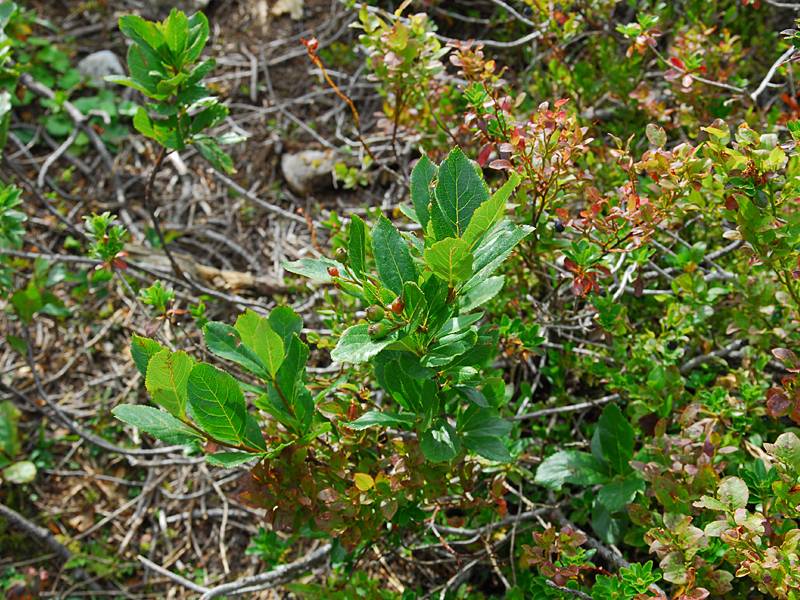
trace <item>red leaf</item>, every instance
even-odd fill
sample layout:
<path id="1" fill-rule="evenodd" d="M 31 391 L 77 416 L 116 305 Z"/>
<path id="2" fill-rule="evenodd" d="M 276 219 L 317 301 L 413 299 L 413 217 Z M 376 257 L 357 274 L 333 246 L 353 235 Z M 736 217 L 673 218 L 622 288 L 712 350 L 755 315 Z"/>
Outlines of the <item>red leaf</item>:
<path id="1" fill-rule="evenodd" d="M 767 413 L 774 418 L 778 418 L 787 414 L 792 404 L 782 388 L 771 387 L 766 394 L 766 403 Z"/>
<path id="2" fill-rule="evenodd" d="M 674 66 L 681 70 L 685 70 L 685 66 L 684 62 L 680 59 L 676 57 L 670 57 L 669 62 Z"/>
<path id="3" fill-rule="evenodd" d="M 790 370 L 798 368 L 798 358 L 793 351 L 785 348 L 775 348 L 771 351 L 774 357 Z"/>
<path id="4" fill-rule="evenodd" d="M 488 144 L 482 148 L 477 158 L 477 161 L 480 166 L 483 167 L 485 166 L 490 156 L 493 149 L 493 144 Z"/>

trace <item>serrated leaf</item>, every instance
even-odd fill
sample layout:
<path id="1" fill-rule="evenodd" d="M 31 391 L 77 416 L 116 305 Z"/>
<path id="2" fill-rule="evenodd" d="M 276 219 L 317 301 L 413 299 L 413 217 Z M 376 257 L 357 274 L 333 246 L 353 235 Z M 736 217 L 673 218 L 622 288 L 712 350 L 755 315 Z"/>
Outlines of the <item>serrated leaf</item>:
<path id="1" fill-rule="evenodd" d="M 372 427 L 380 426 L 383 427 L 406 427 L 414 423 L 415 417 L 412 413 L 391 413 L 376 411 L 368 411 L 362 415 L 357 419 L 346 424 L 347 427 L 356 430 L 363 430 Z"/>
<path id="2" fill-rule="evenodd" d="M 241 452 L 219 452 L 205 457 L 209 465 L 225 468 L 234 468 L 255 459 L 260 458 L 261 455 Z"/>
<path id="3" fill-rule="evenodd" d="M 492 276 L 480 282 L 469 290 L 467 293 L 463 293 L 459 295 L 459 300 L 462 311 L 467 312 L 481 306 L 496 296 L 502 290 L 505 280 L 504 276 Z"/>
<path id="4" fill-rule="evenodd" d="M 429 206 L 432 200 L 431 187 L 432 182 L 437 173 L 437 166 L 424 154 L 414 167 L 411 174 L 410 183 L 411 198 L 418 222 L 424 230 L 430 221 Z"/>
<path id="5" fill-rule="evenodd" d="M 407 244 L 402 238 L 397 230 L 387 218 L 380 216 L 372 231 L 372 247 L 380 278 L 384 286 L 398 295 L 402 293 L 404 281 L 417 282 L 417 272 Z"/>
<path id="6" fill-rule="evenodd" d="M 284 346 L 282 338 L 273 330 L 268 318 L 261 316 L 249 309 L 238 317 L 234 327 L 238 332 L 243 343 L 257 355 L 271 376 L 275 376 L 284 359 Z"/>
<path id="7" fill-rule="evenodd" d="M 183 351 L 173 352 L 165 348 L 153 355 L 148 364 L 145 382 L 145 386 L 154 403 L 164 408 L 171 414 L 180 419 L 185 417 L 187 396 L 186 386 L 189 374 L 194 364 L 193 359 Z"/>
<path id="8" fill-rule="evenodd" d="M 369 325 L 365 324 L 358 324 L 350 327 L 343 333 L 334 349 L 331 353 L 331 359 L 336 362 L 343 363 L 352 363 L 356 364 L 364 362 L 376 355 L 387 346 L 392 343 L 393 339 L 389 337 L 379 340 L 373 340 L 368 332 Z"/>
<path id="9" fill-rule="evenodd" d="M 131 352 L 135 365 L 142 376 L 146 376 L 147 367 L 152 356 L 165 348 L 154 340 L 133 334 L 131 340 Z"/>
<path id="10" fill-rule="evenodd" d="M 352 215 L 348 235 L 348 253 L 349 265 L 356 274 L 360 275 L 364 273 L 366 265 L 366 227 L 364 221 L 357 215 Z"/>
<path id="11" fill-rule="evenodd" d="M 287 306 L 280 306 L 273 309 L 268 316 L 268 320 L 273 330 L 283 339 L 284 349 L 289 346 L 293 338 L 293 334 L 300 334 L 302 329 L 303 323 L 302 318 L 293 310 Z"/>
<path id="12" fill-rule="evenodd" d="M 344 274 L 344 268 L 341 263 L 325 258 L 314 259 L 308 258 L 304 258 L 296 261 L 283 262 L 284 269 L 288 271 L 308 278 L 315 282 L 324 283 L 331 283 L 333 279 L 328 270 L 332 267 L 336 268 L 340 273 Z"/>
<path id="13" fill-rule="evenodd" d="M 220 357 L 238 364 L 255 375 L 263 379 L 267 378 L 269 374 L 266 366 L 255 351 L 243 343 L 239 332 L 233 327 L 224 323 L 216 322 L 210 322 L 203 328 L 206 345 L 211 352 Z"/>
<path id="14" fill-rule="evenodd" d="M 473 256 L 469 249 L 469 244 L 461 239 L 447 238 L 435 243 L 424 251 L 425 262 L 435 275 L 448 283 L 449 287 L 453 287 L 457 284 L 468 279 L 472 274 Z"/>
<path id="15" fill-rule="evenodd" d="M 434 194 L 435 205 L 438 210 L 432 211 L 431 218 L 437 239 L 443 239 L 447 237 L 461 237 L 468 226 L 475 210 L 488 199 L 489 193 L 478 166 L 467 158 L 460 148 L 454 148 L 439 167 Z"/>
<path id="16" fill-rule="evenodd" d="M 122 404 L 114 408 L 111 412 L 116 418 L 145 432 L 169 444 L 190 444 L 202 439 L 201 434 L 165 411 L 149 406 Z"/>
<path id="17" fill-rule="evenodd" d="M 188 396 L 188 412 L 196 424 L 211 437 L 219 441 L 236 446 L 247 445 L 245 441 L 247 430 L 247 412 L 243 394 L 237 381 L 230 375 L 210 365 L 202 363 L 196 365 L 189 375 L 187 388 Z"/>
<path id="18" fill-rule="evenodd" d="M 516 172 L 512 172 L 506 182 L 487 200 L 480 205 L 475 211 L 462 237 L 468 243 L 470 248 L 477 243 L 484 234 L 494 225 L 502 219 L 506 211 L 506 206 L 509 198 L 520 182 L 520 177 Z"/>
<path id="19" fill-rule="evenodd" d="M 532 227 L 515 225 L 505 219 L 490 229 L 479 244 L 473 251 L 474 258 L 473 265 L 474 274 L 465 285 L 462 291 L 466 293 L 487 279 L 506 259 L 517 245 L 533 231 Z"/>

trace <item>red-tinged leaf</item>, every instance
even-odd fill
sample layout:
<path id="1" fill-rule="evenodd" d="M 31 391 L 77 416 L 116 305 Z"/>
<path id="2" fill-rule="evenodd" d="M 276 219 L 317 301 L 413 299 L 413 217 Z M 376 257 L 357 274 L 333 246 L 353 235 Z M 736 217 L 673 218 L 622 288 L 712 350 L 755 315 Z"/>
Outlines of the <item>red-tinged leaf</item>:
<path id="1" fill-rule="evenodd" d="M 771 352 L 775 358 L 783 364 L 788 369 L 794 369 L 798 367 L 798 358 L 792 350 L 785 348 L 774 348 Z"/>
<path id="2" fill-rule="evenodd" d="M 128 265 L 123 259 L 119 258 L 114 258 L 112 261 L 112 266 L 116 269 L 124 270 L 128 268 Z"/>
<path id="3" fill-rule="evenodd" d="M 684 63 L 680 58 L 676 57 L 670 57 L 669 62 L 674 66 L 681 70 L 685 70 L 685 65 Z"/>
<path id="4" fill-rule="evenodd" d="M 478 164 L 482 167 L 484 167 L 488 161 L 493 149 L 493 144 L 486 144 L 481 150 L 477 158 Z"/>
<path id="5" fill-rule="evenodd" d="M 766 408 L 769 415 L 774 418 L 778 418 L 787 414 L 792 405 L 792 403 L 782 388 L 771 387 L 766 394 Z"/>
<path id="6" fill-rule="evenodd" d="M 564 263 L 564 267 L 569 271 L 574 273 L 578 271 L 579 269 L 578 265 L 575 262 L 568 258 L 565 258 Z"/>
<path id="7" fill-rule="evenodd" d="M 507 160 L 503 159 L 495 159 L 488 165 L 490 169 L 501 170 L 509 170 L 513 169 L 513 165 Z"/>

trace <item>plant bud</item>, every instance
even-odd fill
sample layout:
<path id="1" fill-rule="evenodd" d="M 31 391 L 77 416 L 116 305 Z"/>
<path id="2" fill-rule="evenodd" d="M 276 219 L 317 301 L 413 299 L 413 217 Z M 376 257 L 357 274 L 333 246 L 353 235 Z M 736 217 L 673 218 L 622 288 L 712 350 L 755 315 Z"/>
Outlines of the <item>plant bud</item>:
<path id="1" fill-rule="evenodd" d="M 339 272 L 338 268 L 334 266 L 330 266 L 327 270 L 328 274 L 332 277 L 337 277 L 339 276 Z"/>
<path id="2" fill-rule="evenodd" d="M 378 322 L 382 320 L 385 315 L 385 311 L 381 306 L 377 305 L 372 305 L 367 309 L 366 313 L 366 317 L 368 321 L 374 322 Z"/>
<path id="3" fill-rule="evenodd" d="M 405 308 L 405 304 L 401 298 L 397 297 L 391 305 L 391 311 L 395 314 L 401 314 Z"/>
<path id="4" fill-rule="evenodd" d="M 343 247 L 338 247 L 334 254 L 335 259 L 340 262 L 344 262 L 347 260 L 348 256 L 347 250 Z"/>

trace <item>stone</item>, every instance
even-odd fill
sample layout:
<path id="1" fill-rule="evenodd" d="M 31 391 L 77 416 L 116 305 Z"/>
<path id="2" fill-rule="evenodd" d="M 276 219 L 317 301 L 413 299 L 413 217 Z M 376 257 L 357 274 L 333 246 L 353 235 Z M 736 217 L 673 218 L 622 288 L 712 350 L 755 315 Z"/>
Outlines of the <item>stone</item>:
<path id="1" fill-rule="evenodd" d="M 281 158 L 281 169 L 284 177 L 290 189 L 298 194 L 305 195 L 312 191 L 332 187 L 333 183 L 334 157 L 332 151 L 306 150 L 296 153 L 285 153 Z"/>
<path id="2" fill-rule="evenodd" d="M 102 50 L 88 55 L 78 63 L 78 70 L 84 76 L 90 79 L 93 84 L 99 87 L 104 87 L 106 84 L 104 77 L 110 75 L 124 75 L 125 71 L 121 62 L 117 55 L 113 52 L 109 50 Z"/>

